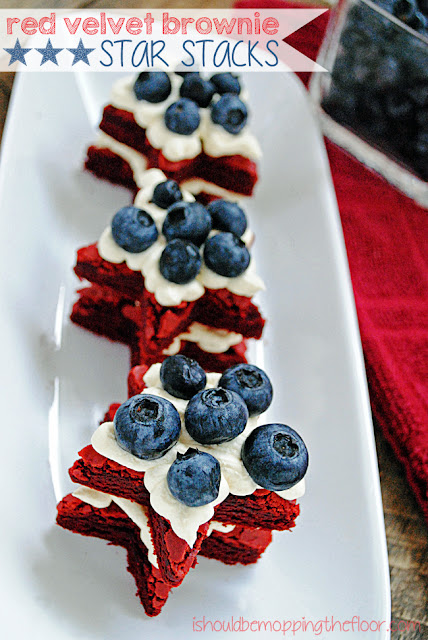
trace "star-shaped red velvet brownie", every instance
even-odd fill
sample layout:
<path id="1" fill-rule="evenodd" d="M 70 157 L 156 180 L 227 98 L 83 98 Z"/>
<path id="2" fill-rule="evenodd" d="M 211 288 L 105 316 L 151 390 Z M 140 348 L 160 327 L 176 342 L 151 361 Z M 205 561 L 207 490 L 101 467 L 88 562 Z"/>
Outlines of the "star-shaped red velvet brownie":
<path id="1" fill-rule="evenodd" d="M 161 398 L 176 407 L 182 421 L 181 434 L 175 445 L 157 460 L 142 460 L 119 446 L 115 433 L 115 416 L 121 405 L 112 405 L 103 423 L 94 435 L 91 444 L 80 451 L 80 457 L 70 470 L 71 479 L 78 484 L 121 498 L 132 501 L 146 508 L 150 529 L 162 579 L 172 586 L 179 585 L 193 564 L 209 531 L 209 523 L 213 520 L 222 524 L 253 529 L 258 528 L 266 531 L 291 529 L 299 512 L 299 506 L 295 500 L 304 492 L 304 480 L 298 479 L 288 489 L 272 491 L 257 484 L 248 473 L 241 458 L 241 449 L 251 434 L 257 430 L 257 417 L 249 417 L 242 433 L 230 441 L 215 445 L 203 444 L 194 440 L 186 430 L 185 417 L 188 401 L 170 395 L 164 388 L 160 376 L 161 364 L 150 366 L 139 366 L 130 373 L 129 385 L 132 393 L 138 388 L 139 395 L 134 395 L 131 400 Z M 220 461 L 221 479 L 216 498 L 208 504 L 194 507 L 183 504 L 172 495 L 168 488 L 168 473 L 175 460 L 196 449 Z M 218 390 L 219 374 L 207 374 L 206 389 Z M 251 365 L 245 365 L 252 376 L 256 368 Z M 173 361 L 181 356 L 171 356 L 163 364 Z"/>
<path id="2" fill-rule="evenodd" d="M 168 177 L 186 185 L 189 190 L 206 198 L 233 195 L 251 196 L 257 179 L 257 161 L 261 154 L 259 146 L 248 126 L 248 108 L 246 102 L 246 92 L 242 89 L 240 80 L 230 74 L 216 74 L 210 78 L 195 74 L 183 77 L 177 73 L 153 73 L 120 79 L 113 87 L 110 104 L 105 107 L 100 127 L 101 133 L 98 140 L 88 150 L 86 168 L 99 177 L 135 190 L 141 187 L 141 175 L 145 168 L 159 167 Z M 180 117 L 174 117 L 176 111 Z"/>
<path id="3" fill-rule="evenodd" d="M 218 201 L 206 209 L 192 200 L 192 196 L 175 185 L 174 197 L 179 198 L 169 208 L 165 208 L 166 200 L 159 197 L 159 189 L 173 188 L 160 171 L 153 170 L 145 173 L 145 186 L 138 194 L 133 207 L 124 208 L 114 216 L 111 226 L 106 228 L 98 243 L 78 250 L 75 272 L 80 279 L 88 281 L 91 285 L 79 290 L 79 298 L 72 310 L 71 319 L 77 324 L 109 338 L 123 342 L 131 347 L 132 365 L 144 362 L 154 363 L 169 355 L 179 352 L 199 358 L 208 369 L 220 371 L 234 363 L 245 362 L 246 340 L 250 338 L 259 339 L 262 333 L 264 321 L 257 306 L 252 302 L 253 295 L 263 287 L 248 249 L 252 242 L 253 236 L 247 225 L 245 214 L 237 204 Z M 180 285 L 170 274 L 162 270 L 162 258 L 176 240 L 169 235 L 197 233 L 198 221 L 202 217 L 206 218 L 205 240 L 199 251 L 203 257 L 197 275 Z M 236 242 L 236 251 L 248 262 L 237 270 L 234 263 L 215 265 L 205 263 L 207 247 L 218 239 Z M 155 239 L 140 251 L 123 248 L 133 243 L 136 223 L 132 218 L 138 215 L 145 216 L 146 225 L 151 224 Z M 242 237 L 222 231 L 215 227 L 235 229 Z M 115 221 L 122 215 L 119 233 Z M 123 214 L 124 209 L 130 221 Z"/>

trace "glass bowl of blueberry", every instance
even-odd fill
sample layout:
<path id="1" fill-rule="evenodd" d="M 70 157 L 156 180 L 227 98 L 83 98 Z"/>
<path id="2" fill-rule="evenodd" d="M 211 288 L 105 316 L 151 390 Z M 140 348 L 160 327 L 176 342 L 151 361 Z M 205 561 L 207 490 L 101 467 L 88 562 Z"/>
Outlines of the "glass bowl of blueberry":
<path id="1" fill-rule="evenodd" d="M 324 134 L 389 180 L 424 206 L 428 206 L 428 0 L 340 0 L 332 15 L 328 30 L 318 61 L 330 73 L 314 73 L 311 82 L 311 93 L 319 107 Z"/>

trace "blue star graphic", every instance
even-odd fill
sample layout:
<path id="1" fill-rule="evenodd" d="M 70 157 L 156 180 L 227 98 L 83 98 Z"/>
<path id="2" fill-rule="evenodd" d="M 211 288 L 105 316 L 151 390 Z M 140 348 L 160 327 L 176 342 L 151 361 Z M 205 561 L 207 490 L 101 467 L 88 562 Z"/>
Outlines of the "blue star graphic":
<path id="1" fill-rule="evenodd" d="M 16 61 L 18 61 L 26 65 L 25 56 L 31 49 L 23 48 L 21 46 L 17 38 L 14 48 L 3 48 L 11 56 L 8 67 Z"/>
<path id="2" fill-rule="evenodd" d="M 82 40 L 80 38 L 79 43 L 77 48 L 70 48 L 66 50 L 70 51 L 74 56 L 72 64 L 73 65 L 80 61 L 85 62 L 90 67 L 90 63 L 88 59 L 88 55 L 95 49 L 93 48 L 85 48 Z"/>
<path id="3" fill-rule="evenodd" d="M 45 48 L 37 48 L 36 50 L 43 56 L 41 61 L 40 66 L 49 61 L 52 62 L 58 66 L 58 61 L 57 63 L 56 57 L 59 52 L 64 49 L 58 48 L 53 48 L 51 42 L 50 37 L 47 44 Z"/>

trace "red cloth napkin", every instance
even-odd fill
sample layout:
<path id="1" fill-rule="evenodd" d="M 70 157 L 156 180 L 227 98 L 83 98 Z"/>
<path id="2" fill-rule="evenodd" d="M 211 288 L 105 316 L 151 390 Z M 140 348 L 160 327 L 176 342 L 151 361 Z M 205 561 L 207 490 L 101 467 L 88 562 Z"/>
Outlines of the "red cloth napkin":
<path id="1" fill-rule="evenodd" d="M 405 469 L 407 477 L 428 522 L 428 277 L 428 211 L 420 207 L 384 180 L 327 139 L 326 144 L 343 227 L 356 303 L 365 358 L 373 415 Z M 328 14 L 324 14 L 288 38 L 286 42 L 315 60 L 327 24 Z M 272 8 L 299 7 L 297 3 L 288 3 L 280 1 L 242 0 L 235 5 L 242 8 Z M 309 74 L 299 74 L 303 82 L 307 83 Z"/>

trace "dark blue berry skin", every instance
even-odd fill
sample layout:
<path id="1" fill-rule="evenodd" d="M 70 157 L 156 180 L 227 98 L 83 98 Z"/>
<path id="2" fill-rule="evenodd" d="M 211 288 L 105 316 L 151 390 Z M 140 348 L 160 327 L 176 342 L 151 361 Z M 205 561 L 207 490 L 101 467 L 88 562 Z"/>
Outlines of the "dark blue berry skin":
<path id="1" fill-rule="evenodd" d="M 387 56 L 380 59 L 375 66 L 374 71 L 374 81 L 377 88 L 382 91 L 393 87 L 399 82 L 402 71 L 401 66 L 398 60 L 392 56 Z"/>
<path id="2" fill-rule="evenodd" d="M 191 398 L 197 393 L 205 388 L 207 379 L 204 371 L 197 361 L 180 354 L 167 357 L 162 364 L 160 372 L 160 378 L 164 389 L 172 396 L 187 400 Z"/>
<path id="3" fill-rule="evenodd" d="M 272 401 L 273 393 L 272 385 L 266 373 L 255 365 L 241 363 L 228 368 L 223 374 L 219 381 L 218 386 L 235 392 L 242 397 L 247 406 L 250 416 L 254 416 L 259 415 L 268 409 Z"/>
<path id="4" fill-rule="evenodd" d="M 221 469 L 218 460 L 210 454 L 190 448 L 183 454 L 177 453 L 177 457 L 169 469 L 167 476 L 167 481 L 170 492 L 178 501 L 190 507 L 196 507 L 205 505 L 211 503 L 218 497 L 221 479 Z"/>
<path id="5" fill-rule="evenodd" d="M 416 11 L 416 12 L 413 18 L 406 23 L 418 32 L 424 34 L 426 37 L 428 26 L 428 20 L 425 16 L 421 11 Z"/>
<path id="6" fill-rule="evenodd" d="M 244 465 L 251 478 L 260 486 L 271 491 L 281 491 L 290 488 L 299 482 L 305 475 L 308 465 L 308 454 L 305 444 L 300 436 L 288 426 L 283 424 L 268 424 L 257 427 L 250 434 L 242 446 L 241 457 Z"/>
<path id="7" fill-rule="evenodd" d="M 416 0 L 394 0 L 392 7 L 392 11 L 393 15 L 399 19 L 407 24 L 410 24 L 418 11 L 418 6 Z"/>
<path id="8" fill-rule="evenodd" d="M 200 271 L 202 260 L 197 246 L 190 242 L 180 239 L 174 239 L 167 244 L 160 258 L 159 268 L 161 273 L 166 280 L 178 284 L 185 284 L 193 280 Z"/>
<path id="9" fill-rule="evenodd" d="M 182 98 L 169 106 L 164 115 L 164 121 L 167 128 L 173 132 L 182 135 L 190 135 L 198 128 L 200 121 L 199 109 L 197 104 L 187 98 Z"/>
<path id="10" fill-rule="evenodd" d="M 204 260 L 207 266 L 214 272 L 227 277 L 236 277 L 242 274 L 247 268 L 250 262 L 250 254 L 244 242 L 237 236 L 229 232 L 221 232 L 209 238 L 208 238 L 204 246 Z"/>
<path id="11" fill-rule="evenodd" d="M 228 93 L 235 94 L 239 94 L 241 90 L 239 79 L 235 76 L 230 73 L 227 72 L 223 73 L 215 74 L 209 79 L 214 85 L 217 92 L 222 95 Z"/>
<path id="12" fill-rule="evenodd" d="M 168 212 L 163 224 L 162 232 L 168 240 L 179 238 L 188 240 L 198 246 L 203 244 L 211 230 L 211 217 L 206 208 L 201 204 L 197 202 L 186 202 L 182 201 L 174 204 L 168 209 Z"/>
<path id="13" fill-rule="evenodd" d="M 187 406 L 185 413 L 185 425 L 190 436 L 196 441 L 202 444 L 218 444 L 232 440 L 244 431 L 249 417 L 248 410 L 245 403 L 239 395 L 232 391 L 220 388 L 205 389 L 192 397 Z"/>
<path id="14" fill-rule="evenodd" d="M 171 92 L 171 83 L 168 75 L 164 72 L 141 72 L 137 78 L 134 85 L 134 94 L 138 100 L 145 100 L 151 103 L 158 103 L 167 99 Z"/>
<path id="15" fill-rule="evenodd" d="M 247 122 L 248 114 L 246 105 L 235 95 L 226 92 L 212 107 L 211 110 L 211 118 L 214 123 L 222 126 L 225 130 L 234 135 L 238 134 L 243 128 Z"/>
<path id="16" fill-rule="evenodd" d="M 152 217 L 146 212 L 134 206 L 129 206 L 121 209 L 116 213 L 112 221 L 111 227 L 113 238 L 118 245 L 130 253 L 139 253 L 148 249 L 158 238 L 158 231 Z"/>
<path id="17" fill-rule="evenodd" d="M 166 181 L 159 183 L 154 189 L 152 198 L 152 202 L 159 207 L 163 209 L 167 209 L 176 202 L 181 201 L 183 197 L 179 186 L 177 182 L 173 180 L 166 180 Z"/>
<path id="18" fill-rule="evenodd" d="M 204 108 L 208 107 L 212 99 L 216 89 L 213 83 L 204 79 L 198 75 L 194 74 L 195 75 L 186 75 L 180 88 L 180 96 L 193 100 L 199 107 Z"/>
<path id="19" fill-rule="evenodd" d="M 428 163 L 428 130 L 424 131 L 421 131 L 417 134 L 416 139 L 414 146 L 417 155 L 424 157 Z"/>
<path id="20" fill-rule="evenodd" d="M 165 399 L 147 394 L 140 394 L 132 397 L 120 406 L 114 418 L 114 424 L 116 439 L 120 447 L 141 459 L 150 460 L 162 457 L 178 440 L 181 428 L 181 420 L 178 412 L 172 403 Z"/>
<path id="21" fill-rule="evenodd" d="M 245 214 L 241 207 L 238 204 L 221 199 L 218 199 L 211 202 L 207 208 L 212 220 L 212 228 L 218 230 L 230 232 L 240 237 L 244 234 L 247 228 L 247 219 Z"/>

